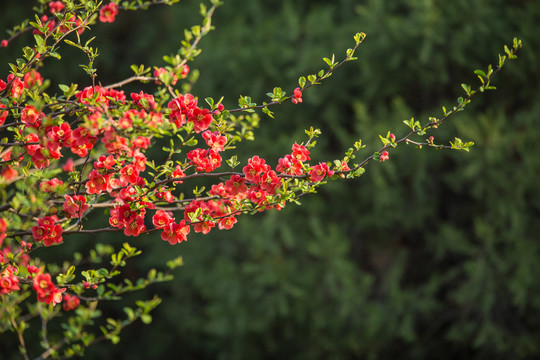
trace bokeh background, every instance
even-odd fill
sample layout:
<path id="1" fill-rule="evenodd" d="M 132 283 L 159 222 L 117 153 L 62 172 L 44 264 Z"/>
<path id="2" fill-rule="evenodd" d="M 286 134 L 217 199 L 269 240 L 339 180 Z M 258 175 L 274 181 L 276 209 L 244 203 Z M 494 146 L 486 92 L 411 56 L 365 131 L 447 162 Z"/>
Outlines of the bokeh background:
<path id="1" fill-rule="evenodd" d="M 540 357 L 540 143 L 540 2 L 533 0 L 414 0 L 396 1 L 374 0 L 226 0 L 213 17 L 216 30 L 201 41 L 202 53 L 190 67 L 201 72 L 193 92 L 201 98 L 225 96 L 225 107 L 233 107 L 241 93 L 261 103 L 274 86 L 293 90 L 299 77 L 325 68 L 322 57 L 342 57 L 357 31 L 369 34 L 357 52 L 358 60 L 343 67 L 321 86 L 305 91 L 303 105 L 286 104 L 275 108 L 275 120 L 263 115 L 255 142 L 242 144 L 242 153 L 260 155 L 273 163 L 290 149 L 292 142 L 304 140 L 304 129 L 315 126 L 324 132 L 311 156 L 316 162 L 338 158 L 359 137 L 369 146 L 359 156 L 369 156 L 379 145 L 378 135 L 391 130 L 399 137 L 408 131 L 401 121 L 413 116 L 421 121 L 441 114 L 441 106 L 451 107 L 462 92 L 460 84 L 475 82 L 474 70 L 496 62 L 498 53 L 517 36 L 525 44 L 518 59 L 493 80 L 499 90 L 480 95 L 470 107 L 432 134 L 440 143 L 458 137 L 476 144 L 470 153 L 399 147 L 384 164 L 369 164 L 366 174 L 355 180 L 330 183 L 317 194 L 302 199 L 302 206 L 290 206 L 281 211 L 242 217 L 233 231 L 215 231 L 206 236 L 191 234 L 188 242 L 172 247 L 155 236 L 144 236 L 132 242 L 146 253 L 129 271 L 142 274 L 175 256 L 184 255 L 185 265 L 176 272 L 175 281 L 150 288 L 141 297 L 162 296 L 165 302 L 155 310 L 152 326 L 136 325 L 126 330 L 119 345 L 102 344 L 88 351 L 86 359 L 362 359 L 536 359 Z M 94 45 L 100 49 L 98 77 L 104 85 L 130 76 L 130 64 L 163 65 L 162 56 L 175 51 L 185 28 L 199 23 L 198 1 L 185 0 L 173 7 L 155 7 L 146 12 L 121 13 L 114 24 L 97 24 Z M 57 83 L 88 82 L 78 65 L 85 59 L 65 48 L 63 63 L 50 63 L 42 72 Z M 10 27 L 30 15 L 31 1 L 3 0 L 0 23 Z M 7 62 L 14 60 L 25 38 L 0 51 L 0 77 L 7 77 Z M 122 239 L 105 235 L 87 240 L 121 244 Z M 122 304 L 110 304 L 110 312 L 120 311 Z"/>

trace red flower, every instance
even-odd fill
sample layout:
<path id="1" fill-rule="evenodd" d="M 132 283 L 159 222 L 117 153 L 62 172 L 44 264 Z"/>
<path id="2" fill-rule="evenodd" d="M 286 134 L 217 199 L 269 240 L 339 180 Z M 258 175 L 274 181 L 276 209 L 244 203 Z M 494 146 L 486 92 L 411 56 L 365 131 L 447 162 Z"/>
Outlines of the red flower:
<path id="1" fill-rule="evenodd" d="M 176 98 L 172 100 L 168 103 L 168 107 L 171 111 L 169 117 L 169 121 L 179 127 L 183 126 L 186 122 L 188 117 L 191 117 L 193 112 L 197 107 L 197 101 L 195 97 L 189 93 L 185 95 L 180 95 Z"/>
<path id="2" fill-rule="evenodd" d="M 121 229 L 124 225 L 119 219 L 118 214 L 118 208 L 113 208 L 110 212 L 109 224 L 114 227 Z"/>
<path id="3" fill-rule="evenodd" d="M 302 93 L 301 89 L 297 87 L 294 91 L 293 97 L 292 100 L 291 100 L 293 104 L 301 103 L 302 101 Z"/>
<path id="4" fill-rule="evenodd" d="M 232 228 L 233 226 L 237 221 L 237 220 L 235 217 L 231 216 L 229 217 L 223 218 L 219 221 L 219 225 L 218 225 L 220 230 L 227 229 L 227 230 Z"/>
<path id="5" fill-rule="evenodd" d="M 120 170 L 120 178 L 121 184 L 125 185 L 129 184 L 133 185 L 137 184 L 139 177 L 139 170 L 133 165 L 131 164 L 124 167 Z"/>
<path id="6" fill-rule="evenodd" d="M 181 76 L 182 78 L 186 78 L 190 70 L 189 66 L 185 64 L 184 64 L 182 68 Z"/>
<path id="7" fill-rule="evenodd" d="M 62 294 L 67 289 L 59 289 L 55 287 L 51 280 L 51 275 L 47 273 L 36 275 L 33 280 L 33 288 L 36 292 L 38 301 L 43 302 L 47 304 L 53 304 L 53 306 L 61 302 L 62 300 Z"/>
<path id="8" fill-rule="evenodd" d="M 247 179 L 238 175 L 232 175 L 230 179 L 225 182 L 225 186 L 229 192 L 233 195 L 241 194 L 246 192 L 247 190 L 247 185 L 245 185 L 246 180 Z"/>
<path id="9" fill-rule="evenodd" d="M 115 17 L 118 13 L 118 6 L 115 2 L 110 2 L 109 4 L 104 6 L 100 9 L 99 16 L 99 20 L 104 23 L 109 22 L 111 23 L 115 21 Z"/>
<path id="10" fill-rule="evenodd" d="M 309 154 L 311 153 L 309 151 L 305 146 L 294 143 L 292 147 L 293 152 L 292 155 L 294 158 L 302 162 L 310 160 Z"/>
<path id="11" fill-rule="evenodd" d="M 257 187 L 253 187 L 249 189 L 248 196 L 249 199 L 254 203 L 258 205 L 262 204 L 266 201 L 266 197 L 268 194 L 267 192 L 263 190 L 258 186 Z"/>
<path id="12" fill-rule="evenodd" d="M 248 160 L 248 164 L 243 168 L 243 172 L 247 180 L 253 183 L 258 183 L 260 175 L 264 172 L 269 171 L 269 166 L 265 164 L 265 160 L 256 155 Z"/>
<path id="13" fill-rule="evenodd" d="M 103 191 L 112 192 L 112 187 L 110 181 L 110 175 L 101 175 L 98 171 L 94 169 L 90 173 L 88 177 L 89 179 L 85 185 L 88 194 L 98 194 Z"/>
<path id="14" fill-rule="evenodd" d="M 28 105 L 24 107 L 24 108 L 21 112 L 21 120 L 26 126 L 30 126 L 36 124 L 37 121 L 44 115 L 40 112 L 34 107 L 30 105 Z"/>
<path id="15" fill-rule="evenodd" d="M 113 156 L 111 155 L 110 155 L 106 157 L 101 155 L 98 159 L 98 161 L 94 162 L 94 168 L 99 170 L 104 168 L 105 169 L 112 170 L 116 164 L 116 162 Z"/>
<path id="16" fill-rule="evenodd" d="M 385 152 L 381 153 L 379 158 L 381 162 L 383 162 L 387 160 L 389 160 L 389 155 L 388 151 L 383 151 Z"/>
<path id="17" fill-rule="evenodd" d="M 347 172 L 351 170 L 346 161 L 343 160 L 341 164 L 341 165 L 335 170 L 343 172 Z M 345 178 L 345 174 L 344 173 L 340 173 L 339 176 L 344 179 Z"/>
<path id="18" fill-rule="evenodd" d="M 11 73 L 8 77 L 8 81 L 11 81 L 10 77 L 14 79 L 13 80 L 11 84 L 11 92 L 13 97 L 15 98 L 19 98 L 22 94 L 24 90 L 24 83 L 19 79 L 21 78 L 13 78 L 12 74 Z"/>
<path id="19" fill-rule="evenodd" d="M 188 121 L 193 122 L 195 133 L 199 133 L 202 131 L 207 129 L 211 123 L 213 119 L 212 114 L 208 109 L 195 108 L 192 113 L 188 120 Z"/>
<path id="20" fill-rule="evenodd" d="M 71 140 L 72 132 L 71 128 L 68 122 L 64 122 L 59 126 L 55 126 L 50 129 L 47 133 L 48 137 L 57 143 L 61 146 L 71 146 L 72 138 Z"/>
<path id="21" fill-rule="evenodd" d="M 83 213 L 87 211 L 89 207 L 85 204 L 87 199 L 82 195 L 75 195 L 71 196 L 66 194 L 64 197 L 65 201 L 63 205 L 63 210 L 67 218 L 77 218 L 81 217 Z"/>
<path id="22" fill-rule="evenodd" d="M 172 100 L 168 103 L 168 108 L 172 110 L 173 112 L 177 111 L 189 115 L 197 106 L 197 99 L 191 94 L 187 94 L 185 95 L 180 95 L 176 98 Z"/>
<path id="23" fill-rule="evenodd" d="M 72 131 L 71 151 L 75 154 L 79 155 L 80 157 L 84 157 L 88 155 L 88 151 L 92 149 L 97 141 L 97 137 L 91 135 L 87 128 L 82 127 L 78 127 Z"/>
<path id="24" fill-rule="evenodd" d="M 270 194 L 275 194 L 276 189 L 281 186 L 281 180 L 277 175 L 275 171 L 271 170 L 262 174 L 262 175 L 260 179 L 260 186 L 262 190 L 266 191 Z"/>
<path id="25" fill-rule="evenodd" d="M 182 169 L 178 164 L 175 169 L 171 174 L 171 178 L 182 178 L 186 176 Z M 180 184 L 184 182 L 180 180 L 179 180 L 178 181 L 174 181 L 175 184 Z"/>
<path id="26" fill-rule="evenodd" d="M 60 180 L 56 178 L 53 178 L 53 179 L 46 181 L 41 182 L 39 188 L 40 186 L 40 190 L 44 192 L 51 192 L 56 190 L 59 186 L 63 184 L 64 183 Z"/>
<path id="27" fill-rule="evenodd" d="M 221 166 L 222 157 L 220 156 L 218 152 L 212 149 L 194 149 L 187 153 L 186 157 L 190 160 L 190 164 L 195 165 L 198 172 L 211 172 Z"/>
<path id="28" fill-rule="evenodd" d="M 80 299 L 75 295 L 64 294 L 63 298 L 64 302 L 63 305 L 63 309 L 64 311 L 68 311 L 76 309 L 80 304 Z"/>
<path id="29" fill-rule="evenodd" d="M 204 221 L 202 222 L 198 222 L 194 224 L 193 225 L 194 231 L 198 233 L 201 233 L 206 234 L 210 232 L 213 227 L 215 227 L 215 223 L 211 221 Z"/>
<path id="30" fill-rule="evenodd" d="M 31 274 L 37 274 L 43 271 L 43 267 L 39 267 L 39 268 L 33 265 L 28 265 L 27 267 L 27 271 Z"/>
<path id="31" fill-rule="evenodd" d="M 224 150 L 224 145 L 225 145 L 227 141 L 227 137 L 222 135 L 218 132 L 212 132 L 208 130 L 207 130 L 202 133 L 202 135 L 206 142 L 209 147 L 219 152 Z"/>
<path id="32" fill-rule="evenodd" d="M 63 240 L 62 235 L 63 230 L 60 224 L 55 224 L 55 219 L 52 217 L 44 217 L 38 220 L 38 224 L 32 227 L 31 231 L 35 241 L 40 243 L 42 240 L 45 246 L 50 246 L 54 243 L 60 244 Z"/>
<path id="33" fill-rule="evenodd" d="M 8 111 L 6 110 L 2 111 L 0 111 L 0 126 L 3 125 L 8 114 Z M 0 110 L 1 108 L 5 108 L 7 107 L 3 104 L 0 104 Z"/>
<path id="34" fill-rule="evenodd" d="M 130 95 L 132 99 L 134 104 L 142 108 L 148 108 L 155 109 L 157 108 L 157 104 L 155 103 L 154 96 L 152 95 L 147 94 L 142 91 L 141 90 L 139 94 L 135 93 L 131 93 L 131 95 Z"/>
<path id="35" fill-rule="evenodd" d="M 8 165 L 4 170 L 3 168 L 1 175 L 4 179 L 9 180 L 15 178 L 18 174 L 17 170 L 14 168 Z"/>
<path id="36" fill-rule="evenodd" d="M 19 286 L 19 282 L 18 277 L 14 275 L 17 271 L 17 269 L 10 265 L 8 265 L 5 270 L 0 273 L 0 295 L 6 294 L 16 290 L 20 290 Z M 0 255 L 2 255 L 1 251 Z"/>
<path id="37" fill-rule="evenodd" d="M 174 197 L 171 192 L 166 190 L 163 190 L 155 194 L 158 199 L 161 199 L 171 203 L 174 201 Z"/>
<path id="38" fill-rule="evenodd" d="M 140 136 L 138 136 L 138 137 L 132 140 L 132 146 L 136 148 L 140 148 L 147 149 L 150 145 L 150 139 L 146 137 Z"/>
<path id="39" fill-rule="evenodd" d="M 51 1 L 48 3 L 50 10 L 50 12 L 54 14 L 55 13 L 59 12 L 64 9 L 64 4 L 61 2 L 63 1 Z"/>
<path id="40" fill-rule="evenodd" d="M 154 71 L 153 75 L 161 80 L 161 81 L 156 81 L 157 84 L 159 84 L 163 81 L 167 82 L 169 79 L 168 83 L 170 83 L 170 85 L 175 86 L 178 80 L 177 76 L 169 72 L 164 68 L 163 67 L 159 67 Z"/>
<path id="41" fill-rule="evenodd" d="M 31 70 L 24 75 L 24 86 L 27 88 L 31 88 L 36 85 L 40 87 L 43 83 L 43 78 L 40 73 L 35 70 Z"/>
<path id="42" fill-rule="evenodd" d="M 146 230 L 146 228 L 144 224 L 144 218 L 141 216 L 137 216 L 130 222 L 125 224 L 124 233 L 127 236 L 136 236 L 140 235 L 140 233 Z"/>
<path id="43" fill-rule="evenodd" d="M 95 100 L 95 103 L 105 103 L 108 107 L 108 100 L 105 96 L 107 92 L 107 90 L 99 86 L 91 87 L 93 86 L 89 86 L 78 92 L 75 95 L 79 102 L 83 104 L 89 104 L 89 101 Z"/>
<path id="44" fill-rule="evenodd" d="M 132 210 L 129 204 L 123 204 L 125 205 L 121 205 L 118 209 L 117 215 L 119 220 L 122 224 L 126 225 L 132 222 L 135 217 L 137 216 L 137 212 Z"/>
<path id="45" fill-rule="evenodd" d="M 56 22 L 54 19 L 50 20 L 49 20 L 47 15 L 43 15 L 40 19 L 42 23 L 43 24 L 47 27 L 48 31 L 52 31 L 55 27 L 56 26 Z M 43 35 L 42 31 L 41 33 L 37 28 L 33 30 L 33 34 Z"/>
<path id="46" fill-rule="evenodd" d="M 182 220 L 177 224 L 173 222 L 169 223 L 166 227 L 163 228 L 163 232 L 161 233 L 161 237 L 164 241 L 168 241 L 172 245 L 179 243 L 183 241 L 187 240 L 187 236 L 190 231 L 189 225 L 186 225 L 184 220 Z"/>
<path id="47" fill-rule="evenodd" d="M 327 164 L 322 162 L 317 165 L 313 167 L 309 174 L 310 174 L 310 180 L 313 182 L 317 182 L 323 180 L 325 176 L 332 176 L 334 172 L 330 170 Z"/>
<path id="48" fill-rule="evenodd" d="M 169 212 L 162 210 L 158 210 L 154 216 L 153 215 L 152 221 L 155 227 L 158 228 L 164 228 L 170 224 L 174 222 L 174 218 L 171 212 Z"/>

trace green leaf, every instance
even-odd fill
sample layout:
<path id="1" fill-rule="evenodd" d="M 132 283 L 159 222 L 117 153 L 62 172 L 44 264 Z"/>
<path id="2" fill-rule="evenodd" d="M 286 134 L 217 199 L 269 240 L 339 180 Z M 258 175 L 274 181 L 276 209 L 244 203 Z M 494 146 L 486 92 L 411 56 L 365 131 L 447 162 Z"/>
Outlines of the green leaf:
<path id="1" fill-rule="evenodd" d="M 484 77 L 486 77 L 486 75 L 484 71 L 478 69 L 474 71 L 474 74 Z"/>
<path id="2" fill-rule="evenodd" d="M 60 84 L 58 85 L 61 90 L 61 91 L 65 93 L 69 91 L 69 87 L 68 86 L 63 84 Z"/>
<path id="3" fill-rule="evenodd" d="M 145 324 L 150 324 L 152 321 L 152 316 L 148 314 L 142 314 L 141 317 L 141 321 Z"/>
<path id="4" fill-rule="evenodd" d="M 332 60 L 329 60 L 331 59 L 325 57 L 325 58 L 322 59 L 328 64 L 329 67 L 330 65 L 330 68 L 333 64 Z"/>

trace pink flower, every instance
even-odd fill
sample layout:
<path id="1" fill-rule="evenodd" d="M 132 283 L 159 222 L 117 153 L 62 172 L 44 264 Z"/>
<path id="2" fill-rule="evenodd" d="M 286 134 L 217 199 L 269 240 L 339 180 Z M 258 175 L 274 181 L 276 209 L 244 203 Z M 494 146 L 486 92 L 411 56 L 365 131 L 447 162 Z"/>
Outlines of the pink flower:
<path id="1" fill-rule="evenodd" d="M 383 151 L 385 152 L 381 153 L 379 158 L 381 162 L 383 162 L 389 159 L 389 155 L 388 151 Z"/>

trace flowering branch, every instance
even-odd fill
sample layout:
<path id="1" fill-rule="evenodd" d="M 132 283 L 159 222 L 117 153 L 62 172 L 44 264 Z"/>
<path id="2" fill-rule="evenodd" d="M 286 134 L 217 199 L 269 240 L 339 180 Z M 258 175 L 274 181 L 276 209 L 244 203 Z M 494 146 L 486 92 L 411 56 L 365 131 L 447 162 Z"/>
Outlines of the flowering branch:
<path id="1" fill-rule="evenodd" d="M 72 262 L 46 270 L 35 249 L 59 246 L 66 236 L 78 234 L 91 235 L 114 232 L 134 237 L 157 232 L 162 240 L 172 245 L 185 242 L 191 232 L 206 234 L 215 229 L 228 230 L 236 224 L 240 215 L 280 209 L 317 190 L 329 181 L 361 176 L 368 161 L 389 161 L 389 151 L 402 143 L 446 149 L 467 150 L 473 144 L 456 138 L 449 146 L 435 144 L 433 136 L 423 142 L 412 139 L 440 126 L 467 106 L 475 94 L 492 89 L 491 80 L 522 47 L 516 38 L 511 49 L 507 47 L 495 70 L 475 71 L 482 84 L 474 89 L 463 83 L 466 94 L 450 112 L 443 108 L 443 117 L 430 119 L 423 125 L 413 119 L 405 122 L 410 131 L 398 140 L 392 132 L 381 138 L 383 146 L 356 165 L 355 154 L 366 146 L 357 140 L 341 159 L 314 164 L 310 158 L 321 130 L 309 128 L 305 142 L 294 142 L 288 152 L 274 166 L 258 155 L 251 155 L 244 165 L 238 159 L 237 145 L 244 140 L 252 140 L 260 119 L 257 110 L 273 118 L 269 107 L 290 101 L 294 104 L 302 103 L 303 92 L 325 80 L 346 63 L 355 59 L 354 54 L 367 35 L 359 33 L 354 36 L 355 46 L 347 50 L 345 59 L 323 58 L 329 68 L 298 79 L 298 86 L 289 95 L 277 86 L 268 95 L 270 101 L 258 105 L 248 96 L 240 96 L 238 108 L 226 109 L 222 99 L 206 98 L 203 105 L 194 94 L 178 91 L 177 84 L 192 81 L 188 64 L 201 52 L 198 48 L 201 39 L 213 29 L 212 18 L 221 1 L 211 0 L 212 7 L 201 6 L 202 23 L 187 30 L 178 53 L 164 57 L 165 66 L 131 65 L 134 76 L 103 87 L 93 63 L 99 53 L 90 45 L 93 38 L 83 43 L 80 36 L 98 21 L 112 23 L 120 10 L 137 10 L 160 4 L 172 5 L 176 0 L 108 2 L 50 1 L 36 16 L 36 21 L 27 22 L 12 32 L 12 38 L 32 31 L 35 43 L 23 49 L 23 60 L 17 61 L 5 81 L 0 78 L 0 130 L 8 135 L 0 143 L 0 243 L 0 300 L 6 310 L 0 319 L 17 333 L 23 357 L 28 358 L 23 332 L 30 318 L 40 316 L 45 350 L 38 358 L 46 359 L 63 349 L 65 356 L 80 355 L 86 346 L 102 340 L 118 341 L 121 329 L 139 319 L 146 323 L 152 321 L 149 312 L 161 302 L 159 298 L 137 303 L 137 309 L 126 308 L 126 319 L 107 319 L 98 336 L 85 331 L 98 315 L 96 308 L 99 301 L 117 299 L 124 294 L 170 278 L 170 271 L 181 265 L 179 257 L 167 263 L 168 272 L 152 271 L 135 283 L 126 278 L 116 284 L 127 261 L 141 252 L 125 242 L 119 252 L 99 244 L 90 253 L 86 268 L 81 271 L 82 255 L 76 254 Z M 77 48 L 88 57 L 88 64 L 80 64 L 93 84 L 80 90 L 77 84 L 59 85 L 60 93 L 51 93 L 39 70 L 46 58 L 60 59 L 61 43 Z M 65 312 L 78 309 L 74 319 L 66 321 L 65 337 L 54 344 L 47 336 L 48 325 L 54 319 L 62 317 L 58 303 Z M 126 93 L 121 88 L 135 81 L 155 83 L 155 91 Z M 85 228 L 91 215 L 103 208 L 109 223 L 93 230 Z M 22 304 L 32 294 L 36 295 L 31 314 L 19 316 Z"/>

